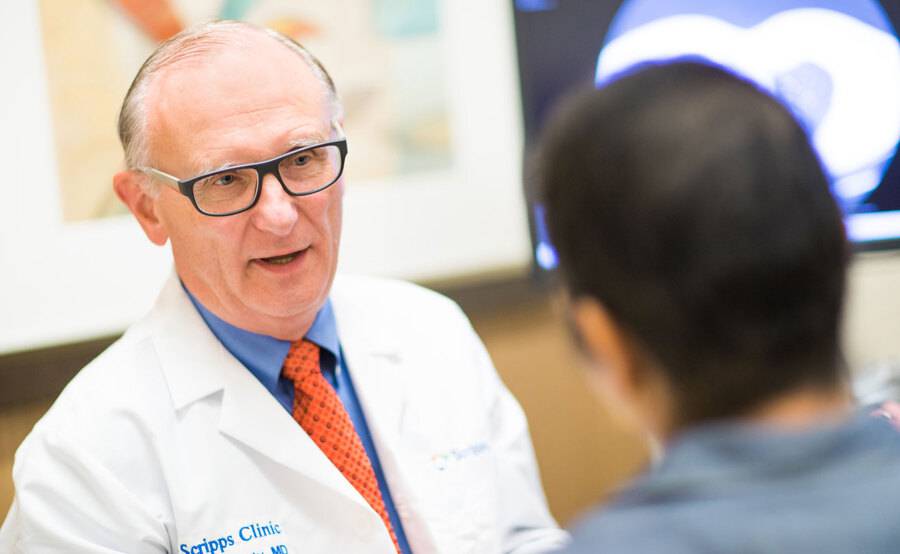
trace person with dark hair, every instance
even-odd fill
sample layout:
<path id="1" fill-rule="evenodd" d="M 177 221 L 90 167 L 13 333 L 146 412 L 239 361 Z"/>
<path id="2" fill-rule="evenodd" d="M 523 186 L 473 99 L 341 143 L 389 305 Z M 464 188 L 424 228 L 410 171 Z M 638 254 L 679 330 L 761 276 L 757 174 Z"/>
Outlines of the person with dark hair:
<path id="1" fill-rule="evenodd" d="M 662 460 L 604 507 L 587 516 L 576 529 L 568 552 L 841 552 L 883 553 L 900 551 L 900 528 L 892 520 L 900 505 L 900 439 L 885 419 L 854 413 L 839 338 L 848 251 L 841 215 L 807 135 L 787 109 L 755 85 L 718 67 L 697 61 L 679 60 L 640 66 L 602 88 L 571 98 L 556 114 L 542 137 L 539 175 L 550 235 L 559 253 L 561 279 L 568 292 L 570 322 L 592 367 L 590 374 L 598 389 L 626 416 L 665 446 Z"/>

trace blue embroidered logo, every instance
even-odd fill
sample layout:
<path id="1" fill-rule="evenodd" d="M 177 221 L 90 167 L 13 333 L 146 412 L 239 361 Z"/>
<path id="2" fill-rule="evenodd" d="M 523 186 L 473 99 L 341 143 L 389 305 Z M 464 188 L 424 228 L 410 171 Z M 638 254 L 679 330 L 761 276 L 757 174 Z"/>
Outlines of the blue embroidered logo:
<path id="1" fill-rule="evenodd" d="M 444 453 L 434 454 L 431 458 L 432 463 L 438 471 L 444 471 L 449 467 L 466 459 L 481 455 L 489 450 L 489 445 L 485 442 L 479 442 L 461 449 L 452 449 Z"/>

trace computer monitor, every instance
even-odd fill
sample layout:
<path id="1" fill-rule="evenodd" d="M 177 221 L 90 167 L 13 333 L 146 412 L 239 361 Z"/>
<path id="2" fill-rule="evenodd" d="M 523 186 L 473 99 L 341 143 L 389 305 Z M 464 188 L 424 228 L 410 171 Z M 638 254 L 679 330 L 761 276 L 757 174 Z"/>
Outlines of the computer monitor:
<path id="1" fill-rule="evenodd" d="M 857 250 L 900 248 L 900 164 L 895 156 L 900 138 L 900 44 L 896 31 L 900 23 L 900 2 L 858 0 L 515 0 L 515 23 L 526 149 L 532 148 L 549 111 L 566 92 L 579 85 L 601 84 L 638 63 L 691 56 L 703 58 L 747 77 L 785 103 L 809 133 L 828 176 L 833 193 L 844 211 L 848 235 Z M 557 259 L 544 227 L 541 207 L 534 199 L 533 184 L 526 182 L 535 264 L 540 272 L 554 269 Z"/>

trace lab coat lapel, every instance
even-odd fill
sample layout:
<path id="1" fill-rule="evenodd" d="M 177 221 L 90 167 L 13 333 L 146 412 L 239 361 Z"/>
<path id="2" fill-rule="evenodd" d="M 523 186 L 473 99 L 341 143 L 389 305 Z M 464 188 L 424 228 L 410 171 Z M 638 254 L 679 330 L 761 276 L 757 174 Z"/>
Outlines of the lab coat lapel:
<path id="1" fill-rule="evenodd" d="M 393 442 L 401 431 L 406 405 L 406 384 L 402 378 L 404 361 L 400 352 L 389 347 L 379 347 L 367 341 L 358 342 L 352 333 L 346 340 L 341 333 L 342 348 L 356 392 L 365 414 L 369 427 L 375 427 L 380 435 L 389 443 Z"/>
<path id="2" fill-rule="evenodd" d="M 379 318 L 369 316 L 365 309 L 348 294 L 343 280 L 338 280 L 332 293 L 332 303 L 342 351 L 370 430 L 384 441 L 379 444 L 391 444 L 400 432 L 407 400 L 406 383 L 402 377 L 404 370 L 403 352 L 398 342 L 399 337 L 393 336 L 379 322 Z"/>
<path id="3" fill-rule="evenodd" d="M 332 292 L 333 306 L 343 354 L 378 454 L 390 492 L 401 518 L 406 536 L 414 551 L 438 552 L 437 544 L 419 506 L 421 500 L 408 480 L 400 444 L 409 397 L 405 376 L 412 370 L 399 341 L 403 337 L 391 336 L 377 318 L 368 318 L 366 312 L 339 280 Z"/>
<path id="4" fill-rule="evenodd" d="M 250 372 L 231 355 L 210 331 L 183 290 L 177 277 L 173 276 L 164 289 L 151 318 L 157 350 L 176 410 L 216 392 L 222 391 L 219 431 L 278 463 L 323 485 L 367 510 L 372 509 L 293 419 Z"/>
<path id="5" fill-rule="evenodd" d="M 292 470 L 329 488 L 365 509 L 370 509 L 367 503 L 296 422 L 255 378 L 241 366 L 239 371 L 228 371 L 224 388 L 219 428 L 222 433 L 242 443 L 248 447 Z"/>

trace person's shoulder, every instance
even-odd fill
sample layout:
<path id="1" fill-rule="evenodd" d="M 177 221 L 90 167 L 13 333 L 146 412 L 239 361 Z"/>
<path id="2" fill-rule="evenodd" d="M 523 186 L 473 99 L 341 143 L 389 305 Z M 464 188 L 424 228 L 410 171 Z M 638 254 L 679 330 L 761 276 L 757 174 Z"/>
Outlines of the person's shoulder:
<path id="1" fill-rule="evenodd" d="M 611 506 L 596 508 L 580 519 L 572 529 L 572 540 L 562 554 L 585 554 L 598 552 L 611 553 L 651 552 L 673 554 L 686 554 L 697 551 L 679 542 L 677 529 L 671 528 L 671 521 L 664 517 L 660 517 L 660 513 L 646 507 L 617 507 L 614 502 Z"/>
<path id="2" fill-rule="evenodd" d="M 843 493 L 849 498 L 857 497 L 861 504 L 866 504 L 869 495 L 881 496 L 881 492 L 891 499 L 892 510 L 900 510 L 900 472 L 895 471 L 900 461 L 900 431 L 890 422 L 882 418 L 865 414 L 858 414 L 846 430 L 848 437 L 841 446 L 840 464 L 830 473 L 824 473 L 822 478 L 832 484 L 836 494 Z M 854 483 L 854 487 L 850 489 L 841 489 L 841 484 Z"/>
<path id="3" fill-rule="evenodd" d="M 165 380 L 156 361 L 155 347 L 151 338 L 136 329 L 137 333 L 127 333 L 77 373 L 16 450 L 13 473 L 17 505 L 25 518 L 49 517 L 44 505 L 55 500 L 59 505 L 78 506 L 93 499 L 107 497 L 109 506 L 133 505 L 138 501 L 152 506 L 161 514 L 167 494 L 160 452 L 169 450 L 175 428 L 175 414 Z"/>
<path id="4" fill-rule="evenodd" d="M 26 441 L 37 442 L 53 441 L 60 437 L 67 444 L 90 450 L 118 449 L 123 447 L 122 443 L 116 444 L 108 438 L 115 435 L 124 442 L 172 418 L 172 409 L 165 380 L 160 370 L 152 338 L 138 325 L 131 329 L 78 372 L 65 387 L 43 417 L 38 421 Z"/>
<path id="5" fill-rule="evenodd" d="M 657 473 L 647 474 L 629 485 L 608 505 L 587 515 L 574 527 L 572 546 L 564 552 L 571 554 L 593 552 L 643 552 L 674 553 L 704 551 L 726 551 L 729 544 L 743 544 L 753 540 L 765 540 L 763 551 L 806 552 L 885 552 L 878 545 L 896 545 L 900 536 L 895 525 L 881 516 L 900 510 L 900 474 L 895 470 L 900 462 L 900 434 L 884 420 L 860 415 L 838 427 L 815 431 L 791 440 L 796 449 L 789 464 L 757 464 L 752 478 L 729 466 L 692 461 L 689 476 L 679 472 L 662 477 Z M 784 527 L 785 518 L 791 519 L 791 526 Z M 715 518 L 717 526 L 708 525 Z"/>

